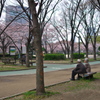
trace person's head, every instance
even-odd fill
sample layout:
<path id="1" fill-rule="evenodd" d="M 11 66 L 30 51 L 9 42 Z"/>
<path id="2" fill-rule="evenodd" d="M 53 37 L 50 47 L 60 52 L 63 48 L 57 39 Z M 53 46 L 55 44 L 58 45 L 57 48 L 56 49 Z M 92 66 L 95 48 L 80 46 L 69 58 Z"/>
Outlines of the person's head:
<path id="1" fill-rule="evenodd" d="M 88 58 L 85 58 L 84 61 L 86 63 L 89 61 Z"/>
<path id="2" fill-rule="evenodd" d="M 81 63 L 81 59 L 77 59 L 77 63 Z"/>

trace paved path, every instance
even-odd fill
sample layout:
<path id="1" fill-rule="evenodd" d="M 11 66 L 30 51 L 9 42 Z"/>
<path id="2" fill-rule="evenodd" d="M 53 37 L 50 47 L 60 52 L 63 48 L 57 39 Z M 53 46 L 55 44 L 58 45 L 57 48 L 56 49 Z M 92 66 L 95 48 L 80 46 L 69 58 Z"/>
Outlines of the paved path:
<path id="1" fill-rule="evenodd" d="M 77 65 L 75 64 L 67 64 L 69 65 L 63 64 L 45 64 L 43 65 L 48 67 L 46 68 L 44 68 L 44 72 L 55 71 L 64 69 L 73 68 Z M 31 74 L 35 74 L 36 73 L 36 69 L 32 69 L 30 70 L 15 71 L 11 71 L 5 72 L 0 72 L 0 76 L 4 76 L 15 75 L 20 75 Z M 94 62 L 90 62 L 91 65 L 96 64 L 100 64 L 100 61 L 96 61 Z"/>
<path id="2" fill-rule="evenodd" d="M 0 76 L 0 99 L 3 100 L 4 97 L 8 97 L 14 95 L 28 91 L 36 88 L 36 75 L 34 74 L 26 74 L 26 76 L 24 72 L 24 75 L 12 75 L 4 76 Z M 57 69 L 57 71 L 55 70 L 47 72 L 44 73 L 45 85 L 46 86 L 52 85 L 58 83 L 66 81 L 68 81 L 70 77 L 72 68 L 68 69 L 62 68 L 66 65 L 63 66 L 61 63 L 62 70 L 59 70 Z M 97 69 L 96 69 L 93 71 L 99 71 L 100 73 L 100 67 L 99 70 Z M 99 64 L 100 62 L 100 61 L 98 62 Z M 96 64 L 94 63 L 92 63 L 92 64 Z M 52 66 L 53 68 L 55 67 L 53 66 Z M 54 65 L 57 66 L 59 65 Z M 59 68 L 60 67 L 56 67 L 58 68 Z M 74 65 L 73 67 L 75 67 Z M 19 72 L 18 70 L 17 72 Z M 96 63 L 97 64 L 97 61 Z"/>

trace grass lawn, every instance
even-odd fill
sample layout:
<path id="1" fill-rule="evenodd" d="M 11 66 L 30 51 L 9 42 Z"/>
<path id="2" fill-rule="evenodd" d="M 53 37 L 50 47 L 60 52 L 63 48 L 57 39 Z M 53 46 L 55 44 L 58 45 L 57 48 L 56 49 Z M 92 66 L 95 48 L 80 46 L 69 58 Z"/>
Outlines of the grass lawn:
<path id="1" fill-rule="evenodd" d="M 75 81 L 71 81 L 63 83 L 48 87 L 45 88 L 46 92 L 45 94 L 41 96 L 37 96 L 35 91 L 29 91 L 18 96 L 6 99 L 7 100 L 57 100 L 55 99 L 60 100 L 99 100 L 100 98 L 100 73 L 96 73 L 98 74 L 95 74 L 93 79 L 83 79 Z"/>
<path id="2" fill-rule="evenodd" d="M 0 63 L 0 71 L 7 71 L 11 70 L 11 71 L 15 70 L 19 70 L 28 69 L 36 68 L 36 66 L 25 67 L 27 66 L 23 65 L 24 66 L 17 64 L 16 65 L 6 64 L 6 65 L 1 62 Z"/>

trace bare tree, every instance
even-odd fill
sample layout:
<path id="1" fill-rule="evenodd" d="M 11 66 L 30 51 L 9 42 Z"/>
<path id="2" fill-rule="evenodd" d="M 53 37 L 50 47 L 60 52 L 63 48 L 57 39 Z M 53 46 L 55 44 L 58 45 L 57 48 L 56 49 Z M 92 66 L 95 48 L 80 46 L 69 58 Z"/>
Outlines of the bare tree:
<path id="1" fill-rule="evenodd" d="M 0 0 L 0 17 L 1 17 L 4 7 L 6 0 Z"/>
<path id="2" fill-rule="evenodd" d="M 68 14 L 67 16 L 68 12 L 67 14 L 67 9 L 65 6 L 63 10 L 63 7 L 62 9 L 61 13 L 62 12 L 60 21 L 59 19 L 58 21 L 56 17 L 52 22 L 51 22 L 53 26 L 57 32 L 56 31 L 57 37 L 57 38 L 62 48 L 62 52 L 63 51 L 65 55 L 68 54 L 68 58 L 69 58 L 70 50 L 70 44 L 69 40 L 70 42 L 69 38 L 69 34 L 68 29 L 69 29 L 68 25 L 69 27 L 68 22 Z M 65 3 L 65 5 L 66 5 L 66 4 Z"/>
<path id="3" fill-rule="evenodd" d="M 78 11 L 81 4 L 82 0 L 72 0 L 70 1 L 70 5 L 68 9 L 69 14 L 68 12 L 69 18 L 70 27 L 71 33 L 71 45 L 70 43 L 71 47 L 71 61 L 73 64 L 73 57 L 74 49 L 74 45 L 75 37 L 78 32 L 79 27 L 83 18 L 83 15 L 80 19 L 77 15 L 78 15 Z"/>
<path id="4" fill-rule="evenodd" d="M 70 48 L 68 38 L 68 34 L 66 29 L 63 28 L 65 27 L 64 24 L 62 24 L 61 20 L 60 23 L 60 27 L 59 24 L 59 20 L 58 22 L 57 20 L 58 24 L 56 22 L 56 25 L 54 24 L 55 22 L 53 23 L 52 21 L 52 24 L 56 31 L 56 35 L 57 39 L 58 40 L 60 45 L 61 45 L 62 49 L 62 50 L 66 56 L 67 52 L 68 53 L 68 57 L 69 59 L 69 54 Z M 61 27 L 61 25 L 62 25 L 62 26 Z M 67 27 L 66 26 L 66 28 L 67 28 Z M 65 31 L 66 31 L 66 32 L 65 33 Z"/>
<path id="5" fill-rule="evenodd" d="M 96 7 L 99 11 L 100 9 L 100 0 L 90 0 L 94 7 Z"/>
<path id="6" fill-rule="evenodd" d="M 43 1 L 45 0 L 40 0 L 40 3 L 38 0 L 39 6 L 37 11 L 36 9 L 37 3 L 35 3 L 35 0 L 28 0 L 28 2 L 30 10 L 32 17 L 32 26 L 31 30 L 33 34 L 34 38 L 34 43 L 36 54 L 36 63 L 37 67 L 36 74 L 36 86 L 37 84 L 36 89 L 36 91 L 38 95 L 41 94 L 43 94 L 45 92 L 44 85 L 44 79 L 43 64 L 43 56 L 42 47 L 41 43 L 42 45 L 41 38 L 42 34 L 41 33 L 41 24 L 44 24 L 45 22 L 44 18 L 45 19 L 47 14 L 52 1 L 54 0 L 49 0 Z M 42 23 L 40 23 L 38 18 L 41 16 L 42 16 L 42 13 L 44 17 L 41 18 L 43 18 Z M 57 2 L 53 8 L 54 9 L 56 5 L 59 1 L 60 0 L 57 0 Z M 44 13 L 43 11 L 44 9 Z"/>
<path id="7" fill-rule="evenodd" d="M 53 53 L 54 53 L 54 52 L 57 47 L 58 46 L 54 44 L 56 43 L 54 43 L 57 39 L 56 35 L 54 34 L 56 34 L 54 29 L 49 27 L 48 24 L 46 28 L 45 26 L 46 31 L 45 29 L 43 36 L 42 37 L 42 44 L 44 48 L 46 51 L 46 52 Z M 51 25 L 50 24 L 50 26 L 51 26 Z M 47 28 L 48 28 L 48 29 L 47 30 Z"/>
<path id="8" fill-rule="evenodd" d="M 86 50 L 86 57 L 88 57 L 89 50 L 89 46 L 90 42 L 92 42 L 94 54 L 94 58 L 96 61 L 96 50 L 95 52 L 96 48 L 96 39 L 98 34 L 99 26 L 97 21 L 95 21 L 99 19 L 99 18 L 97 10 L 95 9 L 94 8 L 92 5 L 86 4 L 82 4 L 79 11 L 79 15 L 80 17 L 83 16 L 84 16 L 84 17 L 81 23 L 82 26 L 80 27 L 82 27 L 79 33 L 81 34 L 79 34 L 81 38 L 81 40 Z"/>

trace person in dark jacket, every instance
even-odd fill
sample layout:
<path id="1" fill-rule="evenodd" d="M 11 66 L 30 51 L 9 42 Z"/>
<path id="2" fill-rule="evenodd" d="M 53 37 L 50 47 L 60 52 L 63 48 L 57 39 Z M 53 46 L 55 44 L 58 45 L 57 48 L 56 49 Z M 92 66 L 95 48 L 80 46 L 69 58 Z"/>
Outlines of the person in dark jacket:
<path id="1" fill-rule="evenodd" d="M 75 69 L 71 71 L 73 72 L 72 73 L 71 80 L 75 80 L 75 75 L 78 75 L 78 80 L 80 78 L 79 74 L 83 74 L 86 73 L 86 69 L 84 65 L 79 58 L 77 61 L 78 64 L 77 64 Z"/>

